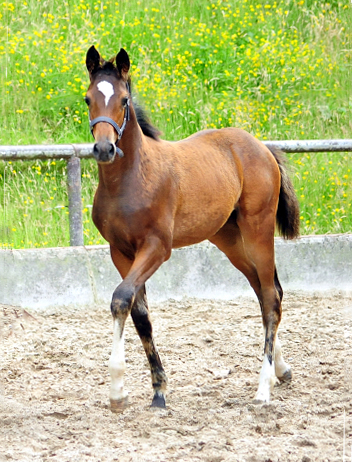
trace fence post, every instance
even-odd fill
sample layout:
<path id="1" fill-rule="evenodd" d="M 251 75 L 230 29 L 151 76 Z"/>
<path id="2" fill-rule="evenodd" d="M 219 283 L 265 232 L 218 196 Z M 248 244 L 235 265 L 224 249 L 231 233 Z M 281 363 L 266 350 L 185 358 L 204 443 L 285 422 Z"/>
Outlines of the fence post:
<path id="1" fill-rule="evenodd" d="M 72 156 L 67 161 L 67 187 L 69 203 L 69 221 L 70 243 L 71 246 L 83 246 L 83 228 L 82 211 L 81 188 L 81 171 L 80 158 Z"/>

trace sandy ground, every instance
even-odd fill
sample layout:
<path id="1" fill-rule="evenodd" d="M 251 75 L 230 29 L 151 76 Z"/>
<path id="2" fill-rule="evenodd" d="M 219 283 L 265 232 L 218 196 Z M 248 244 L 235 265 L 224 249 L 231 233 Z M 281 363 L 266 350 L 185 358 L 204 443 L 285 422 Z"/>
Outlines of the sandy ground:
<path id="1" fill-rule="evenodd" d="M 310 296 L 292 293 L 285 295 L 283 320 L 280 329 L 284 355 L 293 368 L 293 382 L 275 387 L 270 405 L 252 405 L 261 366 L 263 341 L 259 307 L 253 298 L 239 298 L 230 302 L 192 299 L 173 301 L 151 306 L 155 336 L 169 380 L 167 410 L 150 410 L 152 394 L 148 365 L 138 337 L 130 320 L 126 329 L 126 349 L 127 367 L 125 379 L 130 405 L 122 414 L 112 414 L 108 406 L 109 376 L 107 366 L 112 340 L 112 324 L 108 307 L 84 311 L 72 311 L 44 314 L 32 313 L 36 319 L 7 307 L 0 307 L 1 360 L 0 365 L 0 461 L 118 461 L 122 462 L 191 461 L 219 462 L 224 461 L 266 462 L 287 461 L 351 461 L 352 433 L 351 371 L 352 331 L 352 298 L 339 294 Z"/>

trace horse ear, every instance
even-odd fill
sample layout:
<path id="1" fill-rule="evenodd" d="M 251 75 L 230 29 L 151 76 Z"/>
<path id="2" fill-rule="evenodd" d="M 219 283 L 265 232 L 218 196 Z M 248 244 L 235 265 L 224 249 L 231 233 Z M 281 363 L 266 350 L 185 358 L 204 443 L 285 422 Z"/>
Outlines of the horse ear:
<path id="1" fill-rule="evenodd" d="M 122 78 L 127 81 L 128 77 L 128 73 L 130 68 L 130 62 L 129 57 L 126 51 L 125 51 L 122 47 L 116 57 L 116 66 Z"/>
<path id="2" fill-rule="evenodd" d="M 100 66 L 100 62 L 101 58 L 99 53 L 95 48 L 94 46 L 91 46 L 88 51 L 86 57 L 86 66 L 89 73 L 92 74 L 98 70 Z"/>

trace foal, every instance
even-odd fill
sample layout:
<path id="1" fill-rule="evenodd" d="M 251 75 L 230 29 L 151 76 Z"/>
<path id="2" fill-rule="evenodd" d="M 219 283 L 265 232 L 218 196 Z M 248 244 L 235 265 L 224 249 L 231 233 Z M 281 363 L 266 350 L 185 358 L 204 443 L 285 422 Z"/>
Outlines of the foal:
<path id="1" fill-rule="evenodd" d="M 93 210 L 93 221 L 102 235 L 109 243 L 113 262 L 123 279 L 112 295 L 111 309 L 114 322 L 113 346 L 109 364 L 111 379 L 110 399 L 112 410 L 123 409 L 127 401 L 122 380 L 125 368 L 124 345 L 124 327 L 127 316 L 131 315 L 149 361 L 154 392 L 152 406 L 164 408 L 167 378 L 154 342 L 146 298 L 145 281 L 171 256 L 171 249 L 194 244 L 208 239 L 226 254 L 232 264 L 245 275 L 256 294 L 260 304 L 265 335 L 264 358 L 255 402 L 269 402 L 271 389 L 276 376 L 281 380 L 291 380 L 291 370 L 282 357 L 277 332 L 281 317 L 281 304 L 283 292 L 277 276 L 274 258 L 274 234 L 276 224 L 283 237 L 290 239 L 295 238 L 299 231 L 299 208 L 292 184 L 284 168 L 281 155 L 271 150 L 244 130 L 233 128 L 201 131 L 181 141 L 171 142 L 159 139 L 157 130 L 135 111 L 131 98 L 129 80 L 130 59 L 122 48 L 115 58 L 106 63 L 95 48 L 90 47 L 85 60 L 91 82 L 85 98 L 89 108 L 91 130 L 95 140 L 93 152 L 98 164 L 99 183 L 95 196 Z"/>

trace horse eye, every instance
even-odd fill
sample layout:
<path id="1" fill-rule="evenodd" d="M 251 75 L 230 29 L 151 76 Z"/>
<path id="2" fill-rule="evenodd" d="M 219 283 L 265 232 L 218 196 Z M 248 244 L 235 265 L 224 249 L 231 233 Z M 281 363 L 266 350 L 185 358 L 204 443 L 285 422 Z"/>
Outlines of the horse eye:
<path id="1" fill-rule="evenodd" d="M 87 97 L 84 98 L 84 99 L 87 105 L 89 106 L 90 104 L 90 99 Z"/>
<path id="2" fill-rule="evenodd" d="M 128 102 L 128 98 L 127 97 L 123 97 L 125 98 L 122 98 L 122 105 L 125 107 L 126 106 Z"/>

